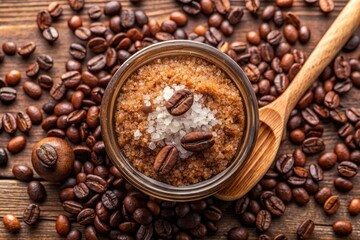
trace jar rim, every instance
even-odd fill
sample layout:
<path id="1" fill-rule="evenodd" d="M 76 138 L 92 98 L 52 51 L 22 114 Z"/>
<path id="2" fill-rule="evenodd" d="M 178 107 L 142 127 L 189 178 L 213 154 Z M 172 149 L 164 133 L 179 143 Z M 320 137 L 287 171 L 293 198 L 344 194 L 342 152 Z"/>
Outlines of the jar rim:
<path id="1" fill-rule="evenodd" d="M 150 45 L 139 51 L 126 60 L 116 72 L 110 81 L 105 91 L 102 102 L 100 115 L 102 134 L 103 139 L 108 156 L 112 162 L 120 171 L 126 180 L 140 190 L 151 196 L 164 200 L 179 201 L 190 201 L 200 199 L 214 194 L 235 177 L 237 173 L 249 158 L 255 144 L 258 131 L 259 123 L 258 108 L 255 94 L 252 89 L 252 85 L 243 71 L 237 63 L 227 55 L 215 48 L 205 44 L 193 41 L 185 40 L 171 40 Z M 180 55 L 199 57 L 215 65 L 228 75 L 239 91 L 243 101 L 246 116 L 243 137 L 243 142 L 239 140 L 238 150 L 230 164 L 224 170 L 208 179 L 197 183 L 186 186 L 175 186 L 161 182 L 147 176 L 134 168 L 126 158 L 124 153 L 118 144 L 114 118 L 120 90 L 125 83 L 129 76 L 142 66 L 147 64 L 156 59 L 166 57 Z"/>

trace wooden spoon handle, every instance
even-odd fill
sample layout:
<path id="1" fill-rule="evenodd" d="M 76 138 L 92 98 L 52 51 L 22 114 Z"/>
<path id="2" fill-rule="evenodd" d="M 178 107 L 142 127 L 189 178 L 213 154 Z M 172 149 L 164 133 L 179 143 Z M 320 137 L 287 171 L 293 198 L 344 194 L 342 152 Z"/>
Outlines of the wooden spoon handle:
<path id="1" fill-rule="evenodd" d="M 335 20 L 331 26 L 322 38 L 301 69 L 292 82 L 281 98 L 275 101 L 281 103 L 282 106 L 276 106 L 282 108 L 284 107 L 284 102 L 287 102 L 287 108 L 285 112 L 285 121 L 302 96 L 316 79 L 318 78 L 321 73 L 332 60 L 345 44 L 355 30 L 356 30 L 360 23 L 360 0 L 350 0 Z M 287 99 L 287 101 L 283 100 Z"/>

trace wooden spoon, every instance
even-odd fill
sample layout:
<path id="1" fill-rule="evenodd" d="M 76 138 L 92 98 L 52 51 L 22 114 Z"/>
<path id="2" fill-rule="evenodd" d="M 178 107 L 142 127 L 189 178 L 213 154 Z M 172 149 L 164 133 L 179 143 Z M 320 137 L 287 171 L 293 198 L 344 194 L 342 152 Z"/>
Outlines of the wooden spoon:
<path id="1" fill-rule="evenodd" d="M 291 112 L 299 100 L 324 69 L 332 60 L 345 44 L 352 34 L 360 24 L 360 0 L 350 0 L 344 8 L 326 33 L 320 41 L 299 72 L 293 80 L 288 89 L 278 98 L 273 102 L 264 107 L 259 110 L 259 130 L 256 144 L 250 157 L 235 177 L 232 182 L 219 191 L 215 196 L 218 198 L 228 201 L 238 199 L 247 193 L 264 175 L 271 165 L 278 151 L 283 135 L 286 130 L 286 124 Z"/>

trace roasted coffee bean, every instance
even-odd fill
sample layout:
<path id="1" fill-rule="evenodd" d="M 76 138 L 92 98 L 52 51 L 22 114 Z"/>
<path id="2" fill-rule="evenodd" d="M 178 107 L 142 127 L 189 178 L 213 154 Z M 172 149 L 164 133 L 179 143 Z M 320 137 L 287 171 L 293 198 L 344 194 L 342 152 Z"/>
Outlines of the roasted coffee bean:
<path id="1" fill-rule="evenodd" d="M 274 15 L 276 8 L 274 5 L 269 5 L 265 7 L 262 12 L 261 17 L 263 21 L 268 21 L 272 19 Z"/>
<path id="2" fill-rule="evenodd" d="M 87 226 L 84 230 L 84 233 L 85 239 L 92 240 L 96 240 L 98 239 L 96 229 L 95 230 L 94 226 L 90 225 L 91 226 Z"/>
<path id="3" fill-rule="evenodd" d="M 4 42 L 2 46 L 2 48 L 3 52 L 7 55 L 15 55 L 17 50 L 17 46 L 16 43 L 12 42 Z"/>
<path id="4" fill-rule="evenodd" d="M 17 217 L 11 214 L 7 214 L 3 216 L 3 223 L 6 230 L 11 233 L 18 233 L 20 231 L 21 227 L 20 223 Z"/>
<path id="5" fill-rule="evenodd" d="M 332 196 L 332 192 L 330 188 L 328 187 L 324 187 L 322 188 L 315 194 L 314 198 L 318 204 L 323 205 L 330 196 Z"/>
<path id="6" fill-rule="evenodd" d="M 321 11 L 325 13 L 329 13 L 333 11 L 334 9 L 334 4 L 333 0 L 319 0 L 319 6 Z"/>
<path id="7" fill-rule="evenodd" d="M 188 14 L 191 15 L 196 15 L 200 13 L 201 9 L 201 7 L 199 3 L 195 1 L 192 1 L 188 4 L 183 6 L 183 11 Z"/>
<path id="8" fill-rule="evenodd" d="M 38 63 L 36 62 L 32 64 L 27 67 L 26 71 L 26 75 L 29 77 L 33 77 L 37 75 L 38 73 L 40 68 Z"/>
<path id="9" fill-rule="evenodd" d="M 30 97 L 34 99 L 38 99 L 40 98 L 42 94 L 42 90 L 40 86 L 34 82 L 30 81 L 25 81 L 22 86 L 25 93 Z"/>
<path id="10" fill-rule="evenodd" d="M 291 202 L 292 198 L 292 193 L 290 188 L 287 184 L 283 182 L 279 182 L 276 187 L 275 190 L 277 196 L 285 203 L 287 203 Z"/>
<path id="11" fill-rule="evenodd" d="M 209 43 L 210 44 L 214 46 L 218 45 L 221 42 L 222 38 L 222 34 L 216 28 L 212 27 L 211 27 L 206 31 L 205 36 L 206 39 Z"/>
<path id="12" fill-rule="evenodd" d="M 231 7 L 227 15 L 227 20 L 228 20 L 230 24 L 234 25 L 238 24 L 241 20 L 241 17 L 242 19 L 244 13 L 242 8 L 240 7 L 233 7 L 232 9 Z"/>
<path id="13" fill-rule="evenodd" d="M 26 145 L 26 138 L 23 136 L 17 136 L 10 139 L 10 140 L 7 145 L 7 149 L 10 153 L 14 154 L 18 153 L 24 149 Z"/>
<path id="14" fill-rule="evenodd" d="M 289 24 L 287 24 L 283 29 L 283 33 L 286 40 L 291 44 L 295 44 L 298 39 L 299 35 L 299 34 L 297 30 L 293 25 Z"/>
<path id="15" fill-rule="evenodd" d="M 247 209 L 249 205 L 249 199 L 248 197 L 244 197 L 236 201 L 235 208 L 235 213 L 239 215 L 243 214 Z"/>
<path id="16" fill-rule="evenodd" d="M 41 88 L 47 89 L 51 89 L 51 88 L 53 85 L 53 80 L 50 76 L 43 74 L 38 77 L 38 83 Z"/>
<path id="17" fill-rule="evenodd" d="M 126 28 L 130 28 L 134 26 L 135 22 L 135 16 L 134 11 L 130 10 L 122 10 L 120 15 L 121 19 L 121 23 L 122 27 Z"/>
<path id="18" fill-rule="evenodd" d="M 287 173 L 293 168 L 294 164 L 294 158 L 290 155 L 282 154 L 277 160 L 275 165 L 278 172 L 282 174 L 286 174 Z"/>
<path id="19" fill-rule="evenodd" d="M 84 6 L 85 4 L 85 0 L 68 0 L 68 3 L 72 10 L 76 11 L 80 11 Z"/>
<path id="20" fill-rule="evenodd" d="M 314 180 L 318 182 L 323 180 L 324 177 L 322 169 L 317 165 L 315 164 L 311 164 L 309 168 L 310 175 Z"/>
<path id="21" fill-rule="evenodd" d="M 250 13 L 256 14 L 258 10 L 260 7 L 260 1 L 258 0 L 246 0 L 245 2 L 245 6 Z"/>
<path id="22" fill-rule="evenodd" d="M 86 120 L 87 124 L 92 128 L 96 128 L 99 124 L 99 108 L 97 106 L 93 106 L 88 109 Z"/>
<path id="23" fill-rule="evenodd" d="M 52 43 L 56 41 L 58 39 L 59 35 L 59 34 L 56 28 L 51 26 L 49 27 L 44 30 L 43 29 L 42 35 L 46 41 L 47 40 L 50 43 Z"/>
<path id="24" fill-rule="evenodd" d="M 298 177 L 294 176 L 290 176 L 287 180 L 287 181 L 291 186 L 296 187 L 303 186 L 305 184 L 306 180 L 306 178 Z"/>
<path id="25" fill-rule="evenodd" d="M 119 204 L 119 200 L 115 193 L 111 191 L 106 191 L 102 196 L 102 202 L 105 207 L 110 210 L 114 210 L 118 205 Z"/>
<path id="26" fill-rule="evenodd" d="M 9 103 L 15 100 L 17 96 L 17 92 L 14 88 L 10 87 L 4 87 L 0 88 L 0 101 L 4 103 Z"/>
<path id="27" fill-rule="evenodd" d="M 348 206 L 348 210 L 350 214 L 355 216 L 359 214 L 360 212 L 360 199 L 358 198 L 353 198 L 350 202 Z"/>
<path id="28" fill-rule="evenodd" d="M 254 31 L 251 31 L 246 34 L 246 38 L 249 43 L 253 45 L 259 45 L 261 42 L 261 38 L 258 32 Z"/>
<path id="29" fill-rule="evenodd" d="M 24 57 L 28 57 L 29 56 L 34 52 L 36 48 L 36 44 L 34 42 L 31 42 L 27 43 L 19 47 L 17 52 L 20 56 Z"/>
<path id="30" fill-rule="evenodd" d="M 338 209 L 340 205 L 339 197 L 335 195 L 331 196 L 324 202 L 323 208 L 326 214 L 331 215 L 333 215 Z"/>
<path id="31" fill-rule="evenodd" d="M 230 10 L 231 4 L 229 0 L 214 0 L 215 8 L 219 13 L 224 15 L 225 14 Z"/>
<path id="32" fill-rule="evenodd" d="M 82 225 L 87 225 L 93 223 L 95 216 L 96 215 L 94 209 L 90 208 L 84 208 L 77 216 L 77 222 Z"/>
<path id="33" fill-rule="evenodd" d="M 91 174 L 87 175 L 87 176 L 85 184 L 89 187 L 88 188 L 95 192 L 99 193 L 103 193 L 107 190 L 108 186 L 107 182 L 105 180 L 98 176 Z"/>
<path id="34" fill-rule="evenodd" d="M 261 38 L 261 39 L 266 40 L 266 37 L 271 30 L 272 30 L 270 25 L 267 23 L 262 23 L 259 27 L 259 34 Z M 265 58 L 264 60 L 266 61 Z"/>
<path id="35" fill-rule="evenodd" d="M 342 55 L 340 55 L 335 59 L 334 63 L 334 67 L 333 65 L 334 72 L 336 76 L 337 77 L 341 79 L 346 79 L 350 76 L 351 72 L 351 67 L 348 61 L 346 61 Z"/>
<path id="36" fill-rule="evenodd" d="M 90 192 L 87 186 L 82 182 L 80 183 L 73 188 L 74 194 L 76 197 L 77 198 L 81 200 L 85 199 L 89 196 Z"/>
<path id="37" fill-rule="evenodd" d="M 169 173 L 172 169 L 177 161 L 179 157 L 179 152 L 175 147 L 171 145 L 167 145 L 159 152 L 155 160 L 154 165 L 154 169 L 157 173 L 162 175 L 165 174 Z"/>
<path id="38" fill-rule="evenodd" d="M 216 13 L 216 12 L 212 14 L 208 19 L 208 25 L 211 27 L 216 27 L 216 28 L 220 26 L 222 21 L 223 21 L 223 16 L 218 13 Z"/>
<path id="39" fill-rule="evenodd" d="M 27 106 L 26 112 L 30 118 L 32 123 L 32 124 L 37 125 L 41 123 L 43 118 L 42 114 L 39 108 L 35 106 L 29 106 L 28 108 Z"/>
<path id="40" fill-rule="evenodd" d="M 346 236 L 351 234 L 353 229 L 351 223 L 347 221 L 336 221 L 338 222 L 334 222 L 332 226 L 334 232 L 338 235 L 342 236 Z"/>
<path id="41" fill-rule="evenodd" d="M 356 164 L 350 161 L 344 161 L 340 163 L 337 168 L 339 174 L 344 177 L 349 178 L 354 177 L 357 173 L 358 168 Z"/>
<path id="42" fill-rule="evenodd" d="M 102 53 L 106 51 L 108 47 L 108 43 L 107 42 L 104 38 L 100 37 L 96 37 L 94 38 L 93 38 L 89 41 L 88 41 L 87 45 L 91 52 L 92 51 L 94 53 Z"/>
<path id="43" fill-rule="evenodd" d="M 6 113 L 2 115 L 2 125 L 6 133 L 11 134 L 15 133 L 17 129 L 17 122 L 15 116 L 11 113 Z"/>
<path id="44" fill-rule="evenodd" d="M 182 218 L 178 218 L 176 223 L 178 227 L 179 227 L 182 229 L 192 229 L 196 227 L 200 224 L 201 218 L 202 217 L 198 214 L 194 212 L 191 212 L 189 213 L 183 217 Z"/>
<path id="45" fill-rule="evenodd" d="M 332 152 L 327 152 L 325 153 L 321 154 L 317 161 L 318 165 L 323 169 L 326 170 L 330 169 L 336 164 L 337 160 L 338 159 L 336 154 Z"/>
<path id="46" fill-rule="evenodd" d="M 214 140 L 211 132 L 192 132 L 183 136 L 181 140 L 181 144 L 183 148 L 189 151 L 196 152 L 202 151 L 209 148 L 213 146 L 215 142 L 215 140 Z"/>
<path id="47" fill-rule="evenodd" d="M 6 150 L 4 148 L 0 148 L 0 167 L 6 167 L 6 166 L 8 162 L 8 158 Z"/>
<path id="48" fill-rule="evenodd" d="M 319 185 L 317 181 L 316 183 L 313 179 L 309 178 L 307 178 L 304 185 L 305 190 L 311 195 L 313 195 L 317 193 L 319 189 Z"/>
<path id="49" fill-rule="evenodd" d="M 61 214 L 57 216 L 55 226 L 56 231 L 59 235 L 64 236 L 65 236 L 70 232 L 71 226 L 69 219 L 66 215 Z"/>
<path id="50" fill-rule="evenodd" d="M 47 9 L 51 16 L 51 17 L 56 19 L 57 18 L 62 15 L 63 9 L 61 5 L 59 3 L 55 2 L 51 2 L 48 6 L 48 9 Z"/>
<path id="51" fill-rule="evenodd" d="M 86 56 L 87 52 L 86 47 L 81 44 L 77 43 L 72 43 L 70 46 L 69 51 L 70 55 L 76 59 L 81 60 L 83 60 Z"/>
<path id="52" fill-rule="evenodd" d="M 259 69 L 253 64 L 249 63 L 250 64 L 245 65 L 243 68 L 244 71 L 247 76 L 251 82 L 257 82 L 259 79 L 261 74 L 260 73 Z"/>
<path id="53" fill-rule="evenodd" d="M 277 74 L 274 80 L 274 82 L 275 88 L 278 94 L 280 94 L 284 92 L 287 88 L 289 85 L 289 81 L 285 74 L 281 73 L 282 74 Z"/>
<path id="54" fill-rule="evenodd" d="M 101 54 L 99 54 L 90 59 L 87 63 L 87 67 L 90 71 L 94 72 L 102 70 L 106 65 L 106 60 L 105 55 Z"/>
<path id="55" fill-rule="evenodd" d="M 76 229 L 72 229 L 68 234 L 67 233 L 66 240 L 80 240 L 82 239 L 82 235 L 80 231 Z"/>
<path id="56" fill-rule="evenodd" d="M 283 215 L 285 210 L 285 206 L 281 199 L 275 196 L 272 196 L 264 200 L 264 204 L 267 210 L 273 215 L 279 217 Z"/>
<path id="57" fill-rule="evenodd" d="M 227 239 L 230 240 L 244 240 L 249 238 L 249 233 L 247 229 L 242 227 L 235 227 L 231 229 L 230 229 L 228 233 L 227 234 Z"/>
<path id="58" fill-rule="evenodd" d="M 305 139 L 305 140 L 302 145 L 302 150 L 307 154 L 316 154 L 321 152 L 325 149 L 325 145 L 324 144 L 323 139 L 316 137 L 312 137 Z"/>
<path id="59" fill-rule="evenodd" d="M 340 162 L 345 161 L 349 161 L 350 157 L 350 152 L 347 146 L 343 143 L 339 143 L 335 146 L 334 150 L 335 154 L 336 154 L 338 159 Z"/>
<path id="60" fill-rule="evenodd" d="M 85 41 L 89 40 L 92 34 L 91 30 L 85 27 L 81 26 L 77 28 L 74 33 L 76 37 L 80 39 L 81 40 Z"/>
<path id="61" fill-rule="evenodd" d="M 28 133 L 30 130 L 32 126 L 32 123 L 30 118 L 27 114 L 22 112 L 18 112 L 16 116 L 16 120 L 17 126 L 20 131 L 24 133 Z"/>
<path id="62" fill-rule="evenodd" d="M 254 227 L 256 223 L 256 217 L 253 213 L 246 211 L 240 216 L 240 220 L 241 222 L 244 226 L 253 227 Z"/>
<path id="63" fill-rule="evenodd" d="M 132 215 L 132 217 L 137 223 L 145 225 L 150 224 L 153 219 L 151 212 L 148 209 L 144 208 L 137 208 Z"/>
<path id="64" fill-rule="evenodd" d="M 309 202 L 310 198 L 309 194 L 307 192 L 304 188 L 293 188 L 292 191 L 293 197 L 296 203 L 302 206 L 307 204 Z"/>
<path id="65" fill-rule="evenodd" d="M 308 219 L 306 219 L 298 226 L 297 231 L 297 235 L 298 239 L 305 240 L 310 238 L 314 230 L 315 226 L 314 222 L 312 220 Z"/>
<path id="66" fill-rule="evenodd" d="M 191 107 L 193 103 L 194 99 L 194 97 L 192 93 L 187 89 L 183 89 L 175 92 L 171 97 L 166 103 L 166 107 L 169 113 L 172 115 L 176 116 L 181 115 L 188 111 Z"/>
<path id="67" fill-rule="evenodd" d="M 337 190 L 343 192 L 347 192 L 352 190 L 353 189 L 353 185 L 351 181 L 347 179 L 340 177 L 336 177 L 338 178 L 334 179 L 334 185 Z"/>
<path id="68" fill-rule="evenodd" d="M 82 210 L 83 208 L 82 204 L 79 203 L 71 200 L 67 200 L 69 201 L 64 201 L 62 207 L 63 205 L 63 209 L 67 212 L 74 215 L 78 215 Z"/>
<path id="69" fill-rule="evenodd" d="M 257 214 L 256 219 L 256 228 L 261 231 L 265 231 L 270 227 L 271 221 L 271 215 L 268 211 L 264 210 L 262 210 Z"/>
<path id="70" fill-rule="evenodd" d="M 95 5 L 88 9 L 88 12 L 87 12 L 90 19 L 95 20 L 99 19 L 102 15 L 102 10 L 99 6 Z"/>
<path id="71" fill-rule="evenodd" d="M 45 188 L 42 183 L 41 183 L 38 181 L 31 181 L 28 185 L 27 189 L 27 193 L 28 193 L 30 199 L 35 202 L 44 202 L 47 196 L 47 194 Z"/>
<path id="72" fill-rule="evenodd" d="M 40 215 L 40 209 L 38 205 L 34 204 L 29 204 L 27 208 L 24 210 L 23 217 L 23 221 L 28 225 L 34 225 L 39 221 Z"/>
<path id="73" fill-rule="evenodd" d="M 70 200 L 75 200 L 75 197 L 73 188 L 64 188 L 66 189 L 62 189 L 59 193 L 59 198 L 61 202 L 64 202 Z"/>
<path id="74" fill-rule="evenodd" d="M 77 60 L 73 59 L 69 59 L 66 63 L 65 65 L 66 71 L 70 72 L 71 71 L 76 71 L 80 72 L 82 71 L 82 67 L 81 63 Z"/>
<path id="75" fill-rule="evenodd" d="M 21 78 L 21 73 L 17 70 L 12 70 L 8 72 L 7 72 L 5 76 L 5 82 L 6 82 L 8 86 L 14 86 L 18 84 L 20 82 Z"/>
<path id="76" fill-rule="evenodd" d="M 360 37 L 356 35 L 352 35 L 343 48 L 343 50 L 349 52 L 353 51 L 359 46 L 360 42 Z"/>
<path id="77" fill-rule="evenodd" d="M 39 29 L 42 30 L 43 30 L 51 26 L 52 24 L 52 18 L 50 14 L 47 10 L 42 10 L 44 11 L 40 11 L 37 15 L 37 24 Z"/>
<path id="78" fill-rule="evenodd" d="M 278 30 L 272 30 L 267 36 L 267 40 L 271 45 L 275 46 L 279 44 L 281 40 L 282 39 L 281 34 Z"/>

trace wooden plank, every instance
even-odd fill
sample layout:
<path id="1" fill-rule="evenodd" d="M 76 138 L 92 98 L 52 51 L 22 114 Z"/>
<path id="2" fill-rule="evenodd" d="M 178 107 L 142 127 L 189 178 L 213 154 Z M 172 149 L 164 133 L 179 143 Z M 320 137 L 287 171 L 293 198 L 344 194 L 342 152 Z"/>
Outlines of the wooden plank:
<path id="1" fill-rule="evenodd" d="M 20 70 L 24 76 L 22 81 L 26 81 L 25 72 L 26 67 L 35 60 L 37 54 L 44 53 L 50 54 L 55 60 L 54 68 L 48 74 L 57 79 L 65 71 L 64 64 L 70 57 L 67 51 L 70 43 L 74 41 L 78 42 L 67 27 L 67 19 L 76 12 L 71 11 L 67 5 L 67 0 L 59 0 L 64 6 L 64 15 L 53 24 L 60 32 L 60 39 L 52 47 L 42 38 L 41 34 L 37 29 L 35 21 L 37 12 L 48 7 L 49 0 L 0 0 L 0 44 L 6 41 L 15 41 L 19 46 L 31 40 L 37 43 L 37 50 L 29 59 L 23 60 L 18 56 L 6 56 L 5 62 L 0 65 L 0 77 L 13 68 Z M 286 215 L 273 221 L 270 234 L 285 233 L 291 240 L 296 238 L 295 232 L 298 224 L 305 218 L 312 218 L 316 224 L 315 233 L 311 239 L 339 239 L 333 233 L 331 227 L 332 222 L 336 220 L 350 220 L 354 225 L 354 231 L 349 239 L 360 239 L 360 217 L 351 217 L 347 212 L 346 208 L 351 197 L 360 197 L 360 176 L 356 176 L 353 180 L 355 189 L 348 194 L 341 194 L 341 206 L 337 214 L 330 217 L 326 216 L 320 207 L 316 205 L 312 199 L 306 207 L 300 207 L 293 203 L 289 205 L 286 211 Z M 26 184 L 12 179 L 11 167 L 15 164 L 24 164 L 31 166 L 30 157 L 32 146 L 44 136 L 44 131 L 36 125 L 29 135 L 26 149 L 21 153 L 14 155 L 10 155 L 10 160 L 7 168 L 0 169 L 0 221 L 5 213 L 12 213 L 21 218 L 24 208 L 31 202 L 28 198 L 26 191 Z M 0 239 L 59 239 L 54 229 L 54 221 L 57 215 L 63 211 L 58 198 L 57 184 L 44 183 L 48 193 L 48 200 L 41 205 L 42 215 L 40 223 L 35 228 L 31 228 L 22 223 L 22 229 L 19 234 L 13 235 L 6 232 L 0 222 Z M 326 16 L 320 12 L 317 6 L 307 6 L 303 0 L 295 0 L 294 6 L 291 10 L 299 15 L 304 25 L 311 27 L 312 35 L 310 42 L 306 45 L 294 45 L 309 55 L 317 43 L 348 0 L 335 0 L 335 11 Z M 168 14 L 177 9 L 181 9 L 181 5 L 174 0 L 147 0 L 135 7 L 128 1 L 121 1 L 123 8 L 141 9 L 146 11 L 149 16 L 161 20 L 166 19 Z M 18 98 L 15 103 L 7 106 L 0 104 L 0 113 L 23 111 L 30 104 L 39 106 L 52 99 L 45 92 L 39 101 L 35 101 L 24 95 L 20 83 L 16 88 L 18 92 Z M 229 229 L 236 226 L 240 226 L 240 222 L 233 213 L 232 203 L 220 203 L 224 212 L 224 217 L 219 226 L 219 232 L 214 236 L 207 237 L 206 239 L 226 239 L 226 234 Z M 231 39 L 245 41 L 246 32 L 257 29 L 261 20 L 246 12 L 242 21 L 236 28 L 235 32 Z M 331 124 L 325 124 L 324 138 L 327 144 L 327 150 L 331 151 L 338 140 L 335 127 Z M 360 99 L 359 90 L 353 90 L 341 99 L 344 107 L 353 106 L 358 106 Z M 103 6 L 106 1 L 94 0 L 88 0 L 85 9 L 80 13 L 86 27 L 90 24 L 87 15 L 87 9 L 95 5 Z M 196 19 L 192 17 L 185 29 L 189 34 L 198 23 L 205 24 L 207 19 L 202 16 Z M 337 174 L 335 169 L 325 173 L 325 180 L 319 185 L 332 187 L 332 180 Z M 292 145 L 288 140 L 281 145 L 281 153 L 291 153 L 296 146 Z M 5 147 L 10 137 L 6 134 L 0 134 L 0 147 Z M 232 0 L 233 6 L 244 6 L 244 0 Z M 252 228 L 250 239 L 258 239 L 258 233 Z M 356 57 L 360 57 L 360 48 L 354 53 L 345 55 Z M 309 157 L 308 164 L 315 162 L 317 156 Z M 101 21 L 108 22 L 107 18 L 103 16 Z M 356 33 L 360 35 L 360 28 Z"/>

